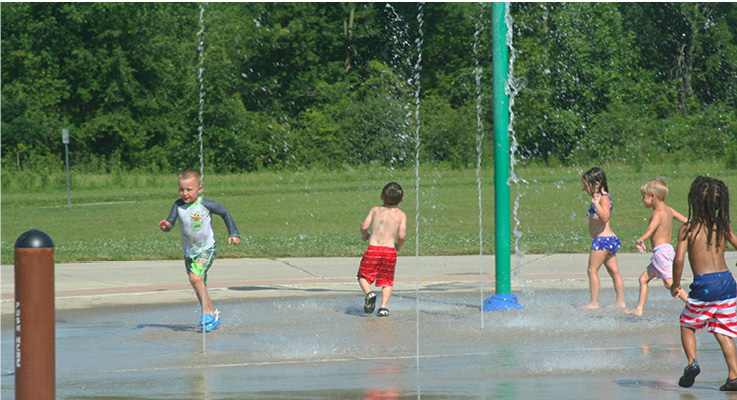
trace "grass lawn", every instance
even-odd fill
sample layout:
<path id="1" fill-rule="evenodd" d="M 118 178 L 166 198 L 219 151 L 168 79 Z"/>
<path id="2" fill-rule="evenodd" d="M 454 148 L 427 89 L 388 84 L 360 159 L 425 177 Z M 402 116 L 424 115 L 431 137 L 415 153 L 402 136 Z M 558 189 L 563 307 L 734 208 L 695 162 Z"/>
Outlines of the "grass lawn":
<path id="1" fill-rule="evenodd" d="M 359 234 L 359 228 L 369 209 L 380 202 L 380 189 L 389 181 L 398 181 L 405 189 L 405 199 L 400 207 L 408 214 L 408 238 L 399 255 L 414 255 L 419 231 L 419 255 L 479 254 L 479 198 L 475 170 L 454 170 L 420 165 L 419 216 L 417 212 L 415 170 L 394 170 L 378 167 L 363 167 L 346 171 L 262 172 L 236 175 L 204 175 L 204 196 L 228 207 L 242 233 L 241 245 L 227 245 L 225 226 L 217 216 L 213 220 L 221 257 L 258 257 L 361 256 L 366 247 Z M 12 264 L 14 241 L 28 229 L 39 229 L 49 234 L 55 244 L 56 262 L 104 260 L 178 259 L 182 257 L 178 227 L 166 234 L 157 229 L 158 222 L 166 217 L 178 196 L 176 175 L 72 175 L 72 207 L 67 207 L 65 176 L 37 177 L 3 171 L 2 217 L 0 221 L 3 264 Z M 512 206 L 518 198 L 518 249 L 522 253 L 586 253 L 590 245 L 585 214 L 590 202 L 579 183 L 584 167 L 519 167 L 518 176 L 527 182 L 512 186 Z M 688 213 L 686 196 L 693 179 L 702 173 L 724 180 L 737 199 L 737 170 L 728 170 L 716 163 L 673 167 L 646 166 L 640 171 L 621 166 L 604 166 L 614 204 L 612 227 L 622 240 L 625 252 L 635 251 L 634 240 L 645 231 L 649 211 L 642 205 L 639 186 L 652 177 L 663 176 L 671 188 L 667 203 L 684 214 Z M 494 253 L 494 231 L 493 170 L 482 170 L 483 253 Z M 39 179 L 56 184 L 56 189 L 40 189 Z M 733 200 L 732 219 L 737 219 Z M 513 217 L 513 247 L 515 242 Z"/>

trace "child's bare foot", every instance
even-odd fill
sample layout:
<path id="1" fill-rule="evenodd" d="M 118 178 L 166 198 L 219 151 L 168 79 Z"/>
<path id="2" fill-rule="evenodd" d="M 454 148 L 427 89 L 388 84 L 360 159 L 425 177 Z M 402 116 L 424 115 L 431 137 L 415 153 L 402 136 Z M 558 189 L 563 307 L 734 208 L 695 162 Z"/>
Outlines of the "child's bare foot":
<path id="1" fill-rule="evenodd" d="M 624 309 L 623 311 L 624 313 L 629 315 L 633 315 L 637 317 L 642 317 L 643 314 L 641 309 L 634 308 L 636 309 L 629 309 L 631 310 Z"/>
<path id="2" fill-rule="evenodd" d="M 588 310 L 597 309 L 600 307 L 598 303 L 591 302 L 591 303 L 586 304 L 585 306 L 581 306 L 580 309 Z"/>

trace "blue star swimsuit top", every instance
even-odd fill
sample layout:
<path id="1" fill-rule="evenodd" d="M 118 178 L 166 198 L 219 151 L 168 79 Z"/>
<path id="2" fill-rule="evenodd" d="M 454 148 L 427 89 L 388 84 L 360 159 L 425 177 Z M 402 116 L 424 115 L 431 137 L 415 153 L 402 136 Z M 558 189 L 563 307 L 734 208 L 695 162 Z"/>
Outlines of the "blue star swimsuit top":
<path id="1" fill-rule="evenodd" d="M 595 205 L 592 202 L 587 213 L 585 214 L 588 216 L 595 215 L 597 214 Z M 611 196 L 608 194 L 603 194 L 603 196 L 605 196 L 609 198 L 610 200 L 610 210 L 613 209 L 613 202 Z"/>

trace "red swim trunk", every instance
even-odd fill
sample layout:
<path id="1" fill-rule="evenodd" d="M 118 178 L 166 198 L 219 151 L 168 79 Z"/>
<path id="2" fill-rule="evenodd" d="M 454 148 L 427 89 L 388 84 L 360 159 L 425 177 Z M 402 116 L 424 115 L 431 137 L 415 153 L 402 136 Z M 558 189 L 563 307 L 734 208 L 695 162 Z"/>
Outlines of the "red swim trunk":
<path id="1" fill-rule="evenodd" d="M 358 273 L 358 278 L 364 278 L 370 285 L 375 281 L 377 287 L 382 287 L 393 286 L 396 261 L 396 252 L 394 248 L 382 246 L 369 246 L 362 259 Z"/>

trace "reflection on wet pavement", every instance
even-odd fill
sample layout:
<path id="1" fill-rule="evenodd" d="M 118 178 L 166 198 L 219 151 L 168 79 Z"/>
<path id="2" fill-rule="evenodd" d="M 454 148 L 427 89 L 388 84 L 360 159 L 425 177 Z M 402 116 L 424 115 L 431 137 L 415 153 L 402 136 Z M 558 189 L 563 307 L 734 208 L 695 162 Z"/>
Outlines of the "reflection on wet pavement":
<path id="1" fill-rule="evenodd" d="M 586 301 L 587 290 L 529 290 L 517 294 L 526 310 L 485 313 L 485 329 L 480 329 L 478 294 L 438 290 L 420 293 L 418 354 L 414 291 L 396 291 L 389 305 L 391 317 L 383 318 L 364 314 L 362 294 L 320 294 L 310 297 L 289 297 L 218 303 L 224 323 L 207 336 L 207 350 L 203 354 L 197 304 L 102 308 L 57 312 L 57 399 L 171 399 L 322 398 L 397 399 L 401 398 L 586 399 L 683 399 L 717 395 L 729 399 L 717 390 L 726 377 L 726 366 L 714 337 L 706 332 L 697 335 L 702 372 L 693 388 L 683 390 L 676 383 L 686 362 L 680 345 L 678 318 L 683 303 L 672 299 L 666 291 L 651 291 L 643 319 L 629 316 L 616 309 L 582 311 L 575 308 Z M 2 343 L 2 398 L 14 398 L 12 320 L 3 320 Z M 637 298 L 633 288 L 628 298 Z"/>

